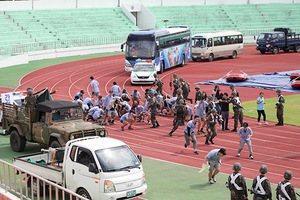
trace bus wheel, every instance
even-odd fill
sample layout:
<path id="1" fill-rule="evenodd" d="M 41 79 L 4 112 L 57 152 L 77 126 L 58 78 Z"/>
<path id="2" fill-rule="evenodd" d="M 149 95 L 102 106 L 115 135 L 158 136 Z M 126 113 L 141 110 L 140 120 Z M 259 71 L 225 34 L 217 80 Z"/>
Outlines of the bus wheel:
<path id="1" fill-rule="evenodd" d="M 274 54 L 278 54 L 279 50 L 278 47 L 274 47 L 272 53 Z"/>
<path id="2" fill-rule="evenodd" d="M 231 58 L 234 59 L 237 57 L 237 52 L 235 51 L 233 51 Z"/>
<path id="3" fill-rule="evenodd" d="M 261 55 L 262 54 L 265 54 L 265 51 L 264 50 L 260 50 Z"/>
<path id="4" fill-rule="evenodd" d="M 295 46 L 294 51 L 295 52 L 299 53 L 300 51 L 300 45 L 296 45 L 298 46 Z"/>
<path id="5" fill-rule="evenodd" d="M 165 66 L 164 61 L 161 61 L 161 70 L 159 72 L 161 75 L 164 71 L 165 69 Z"/>
<path id="6" fill-rule="evenodd" d="M 182 62 L 180 66 L 183 67 L 184 67 L 185 63 L 185 55 L 183 55 L 182 58 Z"/>
<path id="7" fill-rule="evenodd" d="M 209 56 L 208 61 L 211 62 L 214 60 L 214 55 L 211 53 Z"/>

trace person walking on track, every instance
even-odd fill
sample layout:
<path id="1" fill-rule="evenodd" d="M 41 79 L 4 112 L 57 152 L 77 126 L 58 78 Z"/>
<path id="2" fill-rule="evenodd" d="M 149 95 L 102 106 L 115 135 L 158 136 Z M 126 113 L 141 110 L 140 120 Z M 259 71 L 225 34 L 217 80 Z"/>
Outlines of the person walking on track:
<path id="1" fill-rule="evenodd" d="M 182 98 L 179 102 L 179 104 L 175 106 L 174 116 L 173 125 L 172 131 L 169 134 L 169 136 L 172 136 L 172 133 L 176 131 L 178 127 L 178 126 L 183 125 L 184 125 L 185 118 L 187 117 L 188 113 L 187 107 L 184 104 L 184 102 Z"/>
<path id="2" fill-rule="evenodd" d="M 190 120 L 187 124 L 184 130 L 185 143 L 184 146 L 186 149 L 188 145 L 189 147 L 190 141 L 190 137 L 193 144 L 194 154 L 198 155 L 197 149 L 197 145 L 195 133 L 195 128 L 197 123 L 199 119 L 199 116 L 195 116 L 194 119 Z"/>
<path id="3" fill-rule="evenodd" d="M 240 138 L 240 146 L 237 153 L 237 157 L 240 157 L 240 154 L 244 147 L 244 145 L 246 142 L 249 150 L 249 158 L 252 159 L 253 159 L 253 152 L 251 142 L 251 138 L 253 134 L 252 129 L 249 127 L 247 122 L 245 122 L 241 125 L 243 126 L 238 130 L 238 134 Z"/>
<path id="4" fill-rule="evenodd" d="M 209 152 L 205 157 L 205 161 L 207 165 L 208 163 L 210 167 L 209 170 L 208 176 L 209 180 L 208 182 L 211 184 L 214 184 L 212 183 L 216 182 L 216 175 L 219 173 L 221 164 L 221 157 L 227 155 L 226 153 L 226 149 L 222 148 L 220 149 L 214 149 Z"/>
<path id="5" fill-rule="evenodd" d="M 180 83 L 176 73 L 174 73 L 173 76 L 173 97 L 176 97 L 177 91 L 180 87 Z M 172 85 L 172 81 L 171 84 L 169 85 Z"/>
<path id="6" fill-rule="evenodd" d="M 210 141 L 212 145 L 213 144 L 214 144 L 213 140 L 217 135 L 217 126 L 216 128 L 217 121 L 221 126 L 221 121 L 222 121 L 221 117 L 217 114 L 217 110 L 216 109 L 212 109 L 210 114 L 208 115 L 207 122 L 207 131 L 206 140 L 205 144 L 207 145 L 211 145 L 207 142 Z"/>
<path id="7" fill-rule="evenodd" d="M 239 173 L 241 171 L 242 167 L 240 163 L 235 163 L 232 169 L 235 171 L 230 175 L 229 175 L 227 184 L 231 194 L 231 200 L 244 200 L 248 199 L 248 196 L 246 182 L 244 176 Z"/>
<path id="8" fill-rule="evenodd" d="M 90 77 L 91 81 L 90 84 L 92 87 L 92 96 L 99 96 L 100 95 L 99 86 L 99 82 L 95 80 L 93 76 Z"/>

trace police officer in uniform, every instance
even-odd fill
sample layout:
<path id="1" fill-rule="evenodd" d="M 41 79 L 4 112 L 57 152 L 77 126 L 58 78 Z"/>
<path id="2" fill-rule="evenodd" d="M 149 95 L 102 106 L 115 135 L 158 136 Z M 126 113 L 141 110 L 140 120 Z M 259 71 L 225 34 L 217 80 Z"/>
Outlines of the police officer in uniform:
<path id="1" fill-rule="evenodd" d="M 237 132 L 238 122 L 239 120 L 241 127 L 243 123 L 243 107 L 241 106 L 241 102 L 239 98 L 238 96 L 237 98 L 237 94 L 236 92 L 232 92 L 231 95 L 232 96 L 231 103 L 233 104 L 234 118 L 234 129 L 230 130 L 233 132 Z"/>
<path id="2" fill-rule="evenodd" d="M 198 84 L 197 86 L 195 86 L 196 93 L 195 94 L 195 103 L 198 101 L 200 101 L 202 96 L 203 96 L 202 91 L 201 93 L 200 88 Z"/>
<path id="3" fill-rule="evenodd" d="M 174 118 L 173 122 L 173 126 L 172 130 L 169 134 L 169 136 L 172 136 L 172 133 L 176 131 L 179 125 L 184 125 L 184 123 L 185 119 L 188 114 L 188 112 L 187 108 L 184 104 L 184 101 L 181 99 L 177 105 L 175 107 Z"/>
<path id="4" fill-rule="evenodd" d="M 286 180 L 279 182 L 279 183 L 276 189 L 276 196 L 277 200 L 296 200 L 296 196 L 294 188 L 290 182 L 289 182 L 292 178 L 292 172 L 288 170 L 284 173 L 284 179 Z"/>
<path id="5" fill-rule="evenodd" d="M 268 169 L 266 165 L 261 165 L 259 172 L 262 173 L 255 178 L 254 178 L 252 186 L 253 192 L 254 193 L 253 200 L 263 200 L 272 199 L 272 194 L 269 180 L 265 176 L 265 175 L 268 171 Z"/>
<path id="6" fill-rule="evenodd" d="M 279 89 L 277 89 L 276 92 L 278 96 L 276 104 L 277 114 L 278 124 L 277 122 L 276 126 L 281 126 L 285 125 L 283 123 L 283 114 L 284 108 L 283 103 L 285 103 L 285 99 L 283 97 L 281 93 L 281 90 Z"/>
<path id="7" fill-rule="evenodd" d="M 152 127 L 149 128 L 155 128 L 159 126 L 160 126 L 156 118 L 157 106 L 157 101 L 153 93 L 154 92 L 149 92 L 150 97 L 149 101 L 149 105 L 151 114 L 151 119 Z"/>
<path id="8" fill-rule="evenodd" d="M 190 90 L 189 83 L 185 81 L 184 80 L 182 77 L 178 80 L 180 81 L 181 88 L 183 92 L 182 94 L 185 100 L 189 100 L 192 104 L 192 100 L 193 99 L 189 98 L 188 97 Z"/>
<path id="9" fill-rule="evenodd" d="M 173 76 L 174 80 L 173 81 L 173 86 L 174 88 L 173 93 L 173 97 L 176 97 L 177 91 L 180 87 L 180 83 L 176 73 L 174 73 Z"/>
<path id="10" fill-rule="evenodd" d="M 207 132 L 208 132 L 206 136 L 206 140 L 205 144 L 207 145 L 211 145 L 207 142 L 210 141 L 212 145 L 213 144 L 214 144 L 213 140 L 217 135 L 217 130 L 216 126 L 217 122 L 221 125 L 221 118 L 217 113 L 216 109 L 212 109 L 206 121 L 207 123 Z"/>
<path id="11" fill-rule="evenodd" d="M 157 86 L 156 90 L 157 92 L 157 93 L 161 94 L 163 97 L 162 86 L 163 88 L 163 83 L 159 77 L 158 78 L 157 74 L 154 74 L 155 80 L 154 84 L 152 84 Z"/>
<path id="12" fill-rule="evenodd" d="M 247 189 L 246 182 L 244 176 L 239 173 L 241 170 L 241 164 L 239 163 L 235 163 L 232 168 L 234 171 L 228 178 L 228 187 L 231 193 L 231 200 L 244 200 L 248 199 Z"/>

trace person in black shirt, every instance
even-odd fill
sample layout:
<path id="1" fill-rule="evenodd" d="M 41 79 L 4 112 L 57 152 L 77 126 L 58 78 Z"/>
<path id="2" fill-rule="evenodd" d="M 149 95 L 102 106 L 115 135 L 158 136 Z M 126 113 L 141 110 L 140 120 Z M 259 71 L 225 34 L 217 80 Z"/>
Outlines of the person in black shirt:
<path id="1" fill-rule="evenodd" d="M 223 96 L 223 98 L 218 102 L 221 102 L 221 107 L 222 123 L 222 131 L 227 130 L 231 130 L 228 127 L 229 111 L 229 107 L 230 99 L 228 97 L 228 93 L 224 93 Z"/>

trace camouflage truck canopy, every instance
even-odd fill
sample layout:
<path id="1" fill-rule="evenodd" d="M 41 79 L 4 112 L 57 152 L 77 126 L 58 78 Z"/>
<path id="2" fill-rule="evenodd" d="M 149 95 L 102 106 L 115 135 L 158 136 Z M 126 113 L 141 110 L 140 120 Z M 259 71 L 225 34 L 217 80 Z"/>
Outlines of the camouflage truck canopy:
<path id="1" fill-rule="evenodd" d="M 59 100 L 54 100 L 50 101 L 47 101 L 39 103 L 38 102 L 37 108 L 36 106 L 37 111 L 48 112 L 52 112 L 50 111 L 58 109 L 63 108 L 72 108 L 79 107 L 81 106 L 77 104 L 69 101 Z"/>

